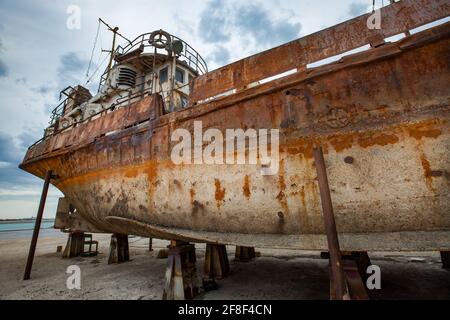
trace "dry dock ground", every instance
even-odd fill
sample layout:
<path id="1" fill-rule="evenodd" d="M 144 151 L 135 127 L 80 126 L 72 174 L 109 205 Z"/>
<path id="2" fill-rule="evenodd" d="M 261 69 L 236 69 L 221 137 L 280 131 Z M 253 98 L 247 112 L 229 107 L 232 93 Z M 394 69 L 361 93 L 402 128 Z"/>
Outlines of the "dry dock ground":
<path id="1" fill-rule="evenodd" d="M 66 234 L 57 234 L 52 236 L 43 237 L 39 240 L 31 280 L 27 281 L 22 280 L 30 239 L 0 240 L 0 299 L 161 299 L 163 289 L 164 275 L 167 259 L 156 259 L 158 250 L 167 246 L 168 241 L 154 240 L 154 252 L 148 252 L 148 239 L 130 238 L 130 262 L 117 265 L 107 265 L 107 257 L 110 235 L 94 235 L 94 239 L 100 242 L 100 253 L 97 257 L 85 258 L 61 259 L 61 253 L 56 253 L 56 246 L 66 244 Z M 218 281 L 219 289 L 202 294 L 198 299 L 328 299 L 328 282 L 327 261 L 320 259 L 319 253 L 278 250 L 256 250 L 261 252 L 261 257 L 249 263 L 233 262 L 234 247 L 229 247 L 228 251 L 232 273 L 226 279 Z M 439 253 L 370 253 L 373 263 L 381 267 L 381 290 L 370 291 L 371 299 L 450 299 L 450 271 L 442 269 Z M 66 286 L 67 277 L 66 270 L 69 265 L 78 265 L 81 270 L 81 290 L 69 290 Z M 201 275 L 205 245 L 197 245 L 198 269 Z"/>

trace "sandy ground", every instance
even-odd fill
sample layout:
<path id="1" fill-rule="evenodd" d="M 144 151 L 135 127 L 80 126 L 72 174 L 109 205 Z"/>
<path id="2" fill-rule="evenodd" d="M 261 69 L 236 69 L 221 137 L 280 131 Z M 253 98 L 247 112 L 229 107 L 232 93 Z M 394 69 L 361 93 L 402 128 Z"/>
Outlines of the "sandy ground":
<path id="1" fill-rule="evenodd" d="M 100 241 L 100 253 L 97 257 L 85 258 L 61 259 L 61 253 L 56 253 L 56 245 L 65 245 L 66 234 L 57 234 L 52 236 L 44 236 L 39 240 L 31 280 L 27 281 L 22 280 L 30 238 L 0 240 L 0 299 L 161 299 L 163 289 L 164 275 L 167 259 L 156 259 L 157 251 L 167 246 L 168 241 L 154 240 L 154 252 L 148 252 L 148 239 L 130 238 L 130 262 L 117 265 L 107 265 L 107 257 L 110 235 L 94 235 L 94 239 Z M 326 260 L 320 259 L 319 253 L 278 250 L 260 250 L 261 256 L 254 261 L 247 263 L 233 261 L 234 247 L 229 247 L 228 251 L 232 273 L 226 279 L 218 281 L 219 289 L 202 294 L 198 299 L 328 299 L 329 284 Z M 370 253 L 373 264 L 380 266 L 382 271 L 381 280 L 382 289 L 370 292 L 371 299 L 450 299 L 450 271 L 442 269 L 439 253 L 411 253 L 407 255 L 394 253 Z M 70 290 L 66 288 L 67 277 L 66 270 L 69 265 L 78 265 L 81 269 L 81 290 Z M 201 275 L 205 245 L 196 245 L 198 261 L 198 270 Z"/>

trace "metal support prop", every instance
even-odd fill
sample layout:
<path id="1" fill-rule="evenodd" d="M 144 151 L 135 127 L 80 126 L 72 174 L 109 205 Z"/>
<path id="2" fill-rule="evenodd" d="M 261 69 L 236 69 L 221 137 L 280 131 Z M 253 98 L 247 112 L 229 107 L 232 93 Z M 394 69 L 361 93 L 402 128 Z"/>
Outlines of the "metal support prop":
<path id="1" fill-rule="evenodd" d="M 204 264 L 204 278 L 213 280 L 225 278 L 229 273 L 230 269 L 228 257 L 225 245 L 213 244 L 207 244 L 206 247 L 205 257 Z"/>
<path id="2" fill-rule="evenodd" d="M 153 238 L 149 238 L 149 251 L 152 252 L 153 250 L 152 242 Z"/>
<path id="3" fill-rule="evenodd" d="M 29 280 L 30 278 L 35 252 L 41 223 L 45 206 L 48 190 L 52 176 L 52 171 L 48 170 L 45 176 L 45 180 L 42 192 L 34 228 L 32 239 L 30 246 L 27 262 L 24 275 L 24 280 Z"/>
<path id="4" fill-rule="evenodd" d="M 194 245 L 179 241 L 171 241 L 171 245 L 169 247 L 169 251 L 168 262 L 165 275 L 165 284 L 163 294 L 163 300 L 179 300 L 192 299 L 199 294 L 200 288 L 200 284 L 198 281 L 196 270 L 196 254 Z"/>
<path id="5" fill-rule="evenodd" d="M 248 262 L 254 259 L 256 256 L 255 248 L 254 247 L 250 247 L 236 246 L 235 256 L 235 260 L 237 261 L 244 262 Z"/>
<path id="6" fill-rule="evenodd" d="M 84 252 L 84 233 L 82 232 L 70 232 L 68 236 L 68 238 L 66 246 L 63 253 L 63 258 L 68 258 L 77 257 Z"/>
<path id="7" fill-rule="evenodd" d="M 112 234 L 111 238 L 110 247 L 110 251 L 108 260 L 108 264 L 113 264 L 126 262 L 130 260 L 129 257 L 129 248 L 128 235 L 124 234 Z"/>
<path id="8" fill-rule="evenodd" d="M 440 254 L 441 254 L 441 258 L 444 270 L 445 269 L 450 269 L 450 251 L 441 251 Z"/>
<path id="9" fill-rule="evenodd" d="M 313 151 L 319 186 L 321 200 L 323 212 L 325 228 L 330 256 L 330 266 L 332 291 L 334 292 L 335 296 L 338 300 L 342 300 L 350 298 L 345 275 L 344 272 L 336 226 L 328 180 L 322 148 L 320 147 L 314 147 Z"/>

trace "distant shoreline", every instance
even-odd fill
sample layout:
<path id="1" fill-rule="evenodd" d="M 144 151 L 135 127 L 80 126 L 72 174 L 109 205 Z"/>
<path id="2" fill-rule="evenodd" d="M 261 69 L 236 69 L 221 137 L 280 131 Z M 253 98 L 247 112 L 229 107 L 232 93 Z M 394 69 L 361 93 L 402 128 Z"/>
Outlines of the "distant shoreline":
<path id="1" fill-rule="evenodd" d="M 32 232 L 35 227 L 35 221 L 31 220 L 23 220 L 19 222 L 16 222 L 18 221 L 12 222 L 12 221 L 8 223 L 0 223 L 0 239 L 6 234 L 8 234 L 20 232 L 28 232 L 26 231 Z M 48 221 L 43 221 L 40 226 L 41 231 L 54 228 L 54 222 L 55 221 L 52 220 Z"/>
<path id="2" fill-rule="evenodd" d="M 18 239 L 31 239 L 31 237 L 33 233 L 33 229 L 27 229 L 25 230 L 10 230 L 0 231 L 0 243 L 6 240 L 6 241 Z M 52 227 L 41 228 L 40 230 L 39 237 L 40 239 L 44 237 L 64 236 L 64 233 L 61 232 L 61 230 L 52 228 Z"/>
<path id="3" fill-rule="evenodd" d="M 28 218 L 26 219 L 0 219 L 0 224 L 6 224 L 23 223 L 34 223 L 36 219 L 32 218 Z M 53 218 L 46 218 L 42 219 L 42 222 L 53 222 L 56 220 Z"/>
<path id="4" fill-rule="evenodd" d="M 34 229 L 15 229 L 13 230 L 0 230 L 0 233 L 12 232 L 23 231 L 29 231 Z M 49 227 L 41 227 L 40 230 L 55 229 L 51 226 L 47 226 Z M 54 230 L 58 230 L 60 229 L 56 229 Z"/>

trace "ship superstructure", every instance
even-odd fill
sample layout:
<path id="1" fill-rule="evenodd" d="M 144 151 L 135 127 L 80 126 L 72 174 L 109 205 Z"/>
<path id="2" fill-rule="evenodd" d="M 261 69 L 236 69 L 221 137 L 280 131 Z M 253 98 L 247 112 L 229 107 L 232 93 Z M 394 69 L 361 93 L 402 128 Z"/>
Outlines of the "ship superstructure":
<path id="1" fill-rule="evenodd" d="M 70 128 L 89 119 L 103 115 L 136 102 L 149 95 L 158 94 L 163 98 L 163 114 L 181 110 L 187 106 L 191 83 L 197 77 L 204 74 L 208 71 L 206 63 L 199 53 L 183 40 L 162 30 L 151 32 L 140 35 L 123 46 L 118 46 L 111 55 L 112 62 L 105 71 L 101 77 L 97 94 L 93 95 L 83 86 L 68 87 L 62 91 L 60 97 L 64 98 L 58 107 L 53 110 L 50 125 L 46 130 L 45 137 Z"/>

